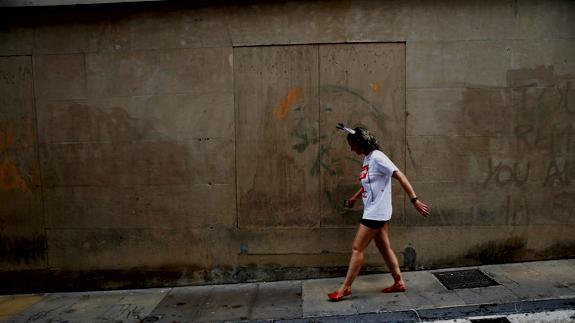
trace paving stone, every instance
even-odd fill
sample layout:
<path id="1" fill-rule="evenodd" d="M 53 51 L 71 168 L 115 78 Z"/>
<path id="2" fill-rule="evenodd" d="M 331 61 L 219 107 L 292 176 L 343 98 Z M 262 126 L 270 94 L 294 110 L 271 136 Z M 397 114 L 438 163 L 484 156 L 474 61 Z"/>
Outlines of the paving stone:
<path id="1" fill-rule="evenodd" d="M 390 274 L 360 275 L 353 284 L 353 295 L 340 302 L 329 302 L 327 294 L 336 290 L 343 281 L 344 277 L 299 281 L 281 281 L 277 282 L 185 287 L 143 290 L 50 294 L 44 297 L 37 295 L 17 297 L 13 296 L 0 297 L 0 320 L 10 322 L 42 322 L 53 321 L 84 322 L 108 322 L 112 321 L 133 322 L 196 322 L 238 320 L 284 320 L 309 321 L 322 316 L 322 320 L 343 322 L 350 319 L 349 315 L 374 315 L 373 320 L 382 315 L 416 313 L 425 318 L 424 312 L 437 310 L 456 311 L 466 308 L 476 314 L 482 314 L 487 307 L 503 305 L 506 310 L 524 306 L 535 306 L 542 302 L 563 302 L 561 306 L 572 303 L 575 298 L 575 291 L 560 282 L 570 281 L 573 262 L 569 260 L 483 266 L 466 268 L 478 268 L 503 285 L 497 286 L 453 290 L 449 291 L 433 276 L 432 271 L 404 272 L 403 276 L 408 288 L 405 293 L 384 294 L 380 290 L 392 284 L 392 278 Z M 14 308 L 7 312 L 8 305 L 16 305 L 21 304 L 22 311 L 16 313 Z"/>
<path id="2" fill-rule="evenodd" d="M 575 286 L 575 264 L 569 260 L 552 260 L 554 261 L 534 262 L 524 263 L 528 268 L 541 274 L 546 277 L 550 280 L 566 285 Z"/>
<path id="3" fill-rule="evenodd" d="M 197 317 L 197 313 L 203 306 L 211 301 L 211 296 L 212 290 L 216 288 L 212 286 L 202 286 L 198 287 L 188 287 L 174 288 L 158 305 L 148 316 L 143 319 L 143 322 L 169 322 L 181 320 L 187 317 Z"/>
<path id="4" fill-rule="evenodd" d="M 527 265 L 530 263 L 521 263 L 517 264 L 484 266 L 483 271 L 492 275 L 498 275 L 499 281 L 502 284 L 519 297 L 519 300 L 533 300 L 551 298 L 565 298 L 575 296 L 575 290 L 553 278 L 553 273 L 545 271 L 544 265 L 539 268 L 542 272 L 532 269 L 533 265 Z"/>
<path id="5" fill-rule="evenodd" d="M 45 296 L 41 295 L 9 295 L 5 296 L 0 296 L 0 322 L 6 321 L 12 316 L 22 311 L 36 303 L 41 300 Z"/>
<path id="6" fill-rule="evenodd" d="M 59 293 L 49 295 L 26 310 L 16 315 L 11 319 L 15 322 L 49 322 L 53 321 L 62 322 L 93 322 L 111 306 L 121 300 L 122 296 L 119 292 L 94 292 L 92 293 Z"/>
<path id="7" fill-rule="evenodd" d="M 407 286 L 406 296 L 412 304 L 412 308 L 417 309 L 425 309 L 438 307 L 461 306 L 466 304 L 454 291 L 447 290 L 431 272 L 425 271 L 420 271 L 418 272 L 411 272 L 403 273 L 403 278 Z"/>
<path id="8" fill-rule="evenodd" d="M 302 316 L 302 303 L 301 299 L 302 293 L 302 281 L 286 281 L 284 282 L 274 282 L 258 284 L 256 300 L 250 315 L 249 319 L 285 319 L 298 318 Z"/>
<path id="9" fill-rule="evenodd" d="M 425 291 L 420 291 L 417 289 L 408 289 L 405 294 L 411 303 L 414 309 L 427 309 L 441 307 L 464 306 L 465 302 L 456 292 L 452 291 L 433 292 Z"/>
<path id="10" fill-rule="evenodd" d="M 339 315 L 354 314 L 358 313 L 357 308 L 353 306 L 356 299 L 360 299 L 363 297 L 357 288 L 356 290 L 355 287 L 352 295 L 344 300 L 339 302 L 332 302 L 328 301 L 327 294 L 335 291 L 344 280 L 343 276 L 338 278 L 324 279 L 308 280 L 303 282 L 302 288 L 303 292 L 302 296 L 303 300 L 302 308 L 304 317 L 315 317 L 325 315 Z"/>
<path id="11" fill-rule="evenodd" d="M 152 312 L 152 311 L 170 291 L 172 289 L 166 288 L 161 289 L 152 289 L 140 290 L 126 291 L 121 300 L 117 304 L 113 304 L 108 310 L 98 317 L 98 322 L 138 322 Z"/>
<path id="12" fill-rule="evenodd" d="M 513 293 L 507 287 L 503 286 L 491 286 L 487 287 L 473 288 L 463 289 L 459 289 L 454 292 L 468 305 L 479 304 L 502 303 L 514 301 L 518 301 L 518 296 Z"/>

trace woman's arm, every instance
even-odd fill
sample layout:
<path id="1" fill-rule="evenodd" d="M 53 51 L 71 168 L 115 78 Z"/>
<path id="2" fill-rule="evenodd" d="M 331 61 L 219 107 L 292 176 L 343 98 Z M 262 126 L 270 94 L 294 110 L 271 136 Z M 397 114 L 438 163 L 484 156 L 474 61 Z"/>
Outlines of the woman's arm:
<path id="1" fill-rule="evenodd" d="M 347 206 L 351 208 L 353 207 L 357 199 L 359 199 L 364 191 L 363 187 L 361 187 L 354 195 L 347 200 Z"/>
<path id="2" fill-rule="evenodd" d="M 418 212 L 425 217 L 430 215 L 429 211 L 429 207 L 424 203 L 418 199 L 414 191 L 414 190 L 406 176 L 401 172 L 401 171 L 397 170 L 393 173 L 393 177 L 399 181 L 404 190 L 408 195 L 412 203 Z"/>

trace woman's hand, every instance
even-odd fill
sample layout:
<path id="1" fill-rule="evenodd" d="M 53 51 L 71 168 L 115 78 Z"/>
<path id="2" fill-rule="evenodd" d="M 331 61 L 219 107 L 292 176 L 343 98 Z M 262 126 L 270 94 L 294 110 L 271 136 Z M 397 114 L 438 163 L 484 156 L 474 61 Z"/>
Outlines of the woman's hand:
<path id="1" fill-rule="evenodd" d="M 352 198 L 347 199 L 344 204 L 345 207 L 349 208 L 353 208 L 354 204 L 355 204 L 356 200 L 353 196 Z"/>
<path id="2" fill-rule="evenodd" d="M 412 203 L 416 209 L 422 216 L 427 217 L 430 215 L 429 211 L 429 207 L 424 203 L 419 200 L 416 200 Z"/>

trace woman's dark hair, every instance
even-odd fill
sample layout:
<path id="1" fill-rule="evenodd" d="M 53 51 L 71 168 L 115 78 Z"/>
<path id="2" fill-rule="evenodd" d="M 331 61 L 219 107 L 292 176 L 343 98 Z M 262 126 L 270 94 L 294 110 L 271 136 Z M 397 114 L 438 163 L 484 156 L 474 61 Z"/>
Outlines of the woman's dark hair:
<path id="1" fill-rule="evenodd" d="M 379 150 L 380 148 L 379 144 L 377 140 L 368 130 L 364 128 L 357 127 L 353 129 L 355 130 L 355 134 L 348 133 L 347 139 L 351 141 L 361 148 L 367 151 Z"/>

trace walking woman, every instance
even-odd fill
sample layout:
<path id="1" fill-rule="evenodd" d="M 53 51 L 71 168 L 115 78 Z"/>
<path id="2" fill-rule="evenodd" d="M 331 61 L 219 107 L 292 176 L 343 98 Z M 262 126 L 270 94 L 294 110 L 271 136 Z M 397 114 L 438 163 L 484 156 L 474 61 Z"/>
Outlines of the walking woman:
<path id="1" fill-rule="evenodd" d="M 350 129 L 339 123 L 337 127 L 347 132 L 347 140 L 351 150 L 359 155 L 365 155 L 360 175 L 361 189 L 345 202 L 346 207 L 352 207 L 361 195 L 364 207 L 363 216 L 352 245 L 352 255 L 345 280 L 338 290 L 327 295 L 331 301 L 338 301 L 351 294 L 351 287 L 363 264 L 364 256 L 364 251 L 373 239 L 379 251 L 383 257 L 394 279 L 394 284 L 381 291 L 385 293 L 404 292 L 407 287 L 402 279 L 398 261 L 395 254 L 391 248 L 388 233 L 388 228 L 392 213 L 391 177 L 397 179 L 408 195 L 412 204 L 419 213 L 425 217 L 429 216 L 429 209 L 427 205 L 418 199 L 410 183 L 407 178 L 380 149 L 379 145 L 375 137 L 367 130 L 363 128 Z"/>

